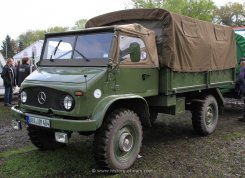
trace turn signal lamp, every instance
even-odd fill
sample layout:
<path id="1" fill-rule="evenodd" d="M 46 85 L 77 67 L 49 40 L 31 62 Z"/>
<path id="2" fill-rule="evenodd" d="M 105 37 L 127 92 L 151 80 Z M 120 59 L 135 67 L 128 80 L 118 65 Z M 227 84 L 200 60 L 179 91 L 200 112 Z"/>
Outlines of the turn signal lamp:
<path id="1" fill-rule="evenodd" d="M 75 96 L 83 96 L 83 92 L 81 91 L 75 91 Z"/>

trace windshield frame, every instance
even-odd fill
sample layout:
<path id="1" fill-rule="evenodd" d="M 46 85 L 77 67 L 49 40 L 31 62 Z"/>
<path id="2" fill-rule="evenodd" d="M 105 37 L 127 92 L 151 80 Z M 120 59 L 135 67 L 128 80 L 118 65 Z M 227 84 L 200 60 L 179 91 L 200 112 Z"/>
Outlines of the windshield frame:
<path id="1" fill-rule="evenodd" d="M 42 66 L 46 67 L 51 66 L 63 66 L 88 67 L 93 67 L 108 66 L 108 64 L 111 58 L 112 52 L 112 45 L 114 40 L 113 36 L 114 36 L 115 31 L 114 27 L 106 27 L 108 28 L 103 27 L 105 28 L 100 28 L 90 29 L 78 31 L 74 31 L 59 33 L 54 33 L 46 34 L 45 37 L 44 44 L 42 50 L 40 61 L 37 66 Z M 51 59 L 53 58 L 48 59 L 44 58 L 44 53 L 46 48 L 47 42 L 50 38 L 56 38 L 63 37 L 68 36 L 66 37 L 71 37 L 75 36 L 75 43 L 79 36 L 86 35 L 97 34 L 101 34 L 104 33 L 111 33 L 111 42 L 108 53 L 108 57 L 104 58 L 100 58 L 86 59 L 85 58 L 77 59 L 72 58 L 70 59 Z M 72 48 L 74 54 L 75 46 L 75 45 Z"/>

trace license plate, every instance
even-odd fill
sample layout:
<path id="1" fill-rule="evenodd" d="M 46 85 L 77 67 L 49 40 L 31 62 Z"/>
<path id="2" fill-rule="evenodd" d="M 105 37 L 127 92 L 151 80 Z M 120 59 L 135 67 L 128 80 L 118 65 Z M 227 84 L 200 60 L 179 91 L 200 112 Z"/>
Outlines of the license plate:
<path id="1" fill-rule="evenodd" d="M 39 126 L 43 127 L 50 128 L 50 120 L 38 118 L 30 116 L 27 116 L 27 123 L 30 124 Z"/>

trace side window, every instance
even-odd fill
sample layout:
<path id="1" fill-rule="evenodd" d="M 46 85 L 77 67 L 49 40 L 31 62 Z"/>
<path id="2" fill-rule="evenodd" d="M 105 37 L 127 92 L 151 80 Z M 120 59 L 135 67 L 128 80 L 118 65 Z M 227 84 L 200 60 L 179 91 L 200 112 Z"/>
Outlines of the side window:
<path id="1" fill-rule="evenodd" d="M 147 57 L 147 54 L 145 44 L 143 40 L 139 38 L 135 37 L 125 36 L 126 35 L 121 35 L 120 38 L 120 43 L 119 47 L 120 51 L 119 57 L 123 64 L 124 63 L 137 62 L 141 62 L 146 61 Z M 133 50 L 138 50 L 139 54 L 139 59 L 138 61 L 134 61 L 136 60 L 131 57 L 135 55 L 132 55 L 132 53 L 136 51 Z M 140 46 L 139 47 L 139 48 L 136 47 Z"/>

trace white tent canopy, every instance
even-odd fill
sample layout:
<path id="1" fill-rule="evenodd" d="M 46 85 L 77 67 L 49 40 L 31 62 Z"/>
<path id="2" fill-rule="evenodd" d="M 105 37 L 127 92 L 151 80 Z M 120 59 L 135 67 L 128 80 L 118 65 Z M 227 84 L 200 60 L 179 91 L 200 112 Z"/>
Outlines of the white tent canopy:
<path id="1" fill-rule="evenodd" d="M 35 63 L 39 61 L 40 59 L 41 52 L 44 40 L 43 42 L 43 40 L 39 40 L 35 42 L 23 50 L 18 53 L 14 56 L 13 57 L 15 61 L 19 61 L 20 60 L 24 57 L 27 57 L 32 59 L 34 56 Z"/>
<path id="2" fill-rule="evenodd" d="M 7 63 L 6 62 L 2 54 L 0 52 L 0 66 L 4 67 L 3 66 Z"/>

